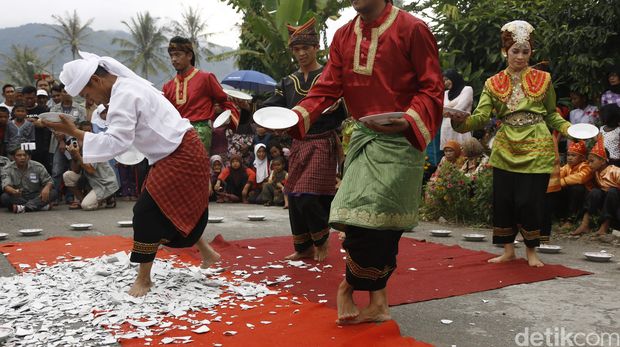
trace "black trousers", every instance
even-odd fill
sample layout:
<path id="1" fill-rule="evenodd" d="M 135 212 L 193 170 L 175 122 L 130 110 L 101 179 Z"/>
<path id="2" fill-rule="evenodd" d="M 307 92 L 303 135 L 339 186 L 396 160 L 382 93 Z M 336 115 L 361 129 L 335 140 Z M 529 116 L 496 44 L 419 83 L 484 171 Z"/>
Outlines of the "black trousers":
<path id="1" fill-rule="evenodd" d="M 572 185 L 563 187 L 561 191 L 545 194 L 545 205 L 543 219 L 543 224 L 541 228 L 540 237 L 541 241 L 545 242 L 550 240 L 553 221 L 554 217 L 561 219 L 577 219 L 581 218 L 585 199 L 588 190 L 582 185 Z"/>
<path id="2" fill-rule="evenodd" d="M 152 262 L 155 258 L 159 245 L 165 245 L 174 248 L 181 248 L 190 247 L 197 243 L 204 231 L 208 221 L 208 209 L 206 209 L 200 220 L 187 237 L 180 233 L 170 220 L 163 214 L 159 207 L 145 188 L 133 208 L 134 218 L 133 216 L 134 243 L 130 259 L 131 262 L 144 263 Z"/>
<path id="3" fill-rule="evenodd" d="M 368 291 L 376 291 L 385 288 L 388 280 L 391 275 L 396 268 L 396 257 L 398 253 L 398 244 L 403 232 L 402 230 L 374 230 L 352 226 L 348 226 L 346 232 L 346 237 L 342 244 L 346 252 L 346 280 L 355 290 Z"/>
<path id="4" fill-rule="evenodd" d="M 620 191 L 615 188 L 611 188 L 606 192 L 598 188 L 593 188 L 587 195 L 584 206 L 584 211 L 592 215 L 600 213 L 603 221 L 609 220 L 613 226 L 616 226 L 620 220 Z"/>
<path id="5" fill-rule="evenodd" d="M 313 246 L 321 246 L 326 242 L 329 236 L 329 225 L 328 225 L 331 203 L 334 197 L 326 195 L 318 195 L 304 194 L 302 195 L 289 195 L 289 217 L 293 238 L 294 248 L 296 252 L 303 252 Z"/>
<path id="6" fill-rule="evenodd" d="M 543 224 L 543 219 L 545 196 L 549 181 L 550 174 L 539 174 L 517 173 L 494 168 L 493 173 L 493 244 L 500 244 L 513 243 L 518 233 L 522 234 L 527 247 L 532 248 L 540 245 L 540 230 Z"/>

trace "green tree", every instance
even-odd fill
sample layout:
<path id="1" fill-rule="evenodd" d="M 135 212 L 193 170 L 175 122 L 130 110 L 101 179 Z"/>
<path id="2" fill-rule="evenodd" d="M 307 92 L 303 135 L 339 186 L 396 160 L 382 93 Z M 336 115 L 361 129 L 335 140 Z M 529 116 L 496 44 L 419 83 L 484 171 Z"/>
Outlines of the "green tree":
<path id="1" fill-rule="evenodd" d="M 34 75 L 40 69 L 46 70 L 52 60 L 42 61 L 35 49 L 26 46 L 16 45 L 12 45 L 10 55 L 0 53 L 0 56 L 3 60 L 3 69 L 1 70 L 4 74 L 8 82 L 22 86 L 34 84 Z"/>
<path id="2" fill-rule="evenodd" d="M 42 36 L 54 39 L 58 45 L 54 50 L 56 53 L 63 52 L 66 48 L 70 48 L 73 60 L 77 58 L 80 47 L 93 47 L 85 42 L 90 35 L 89 30 L 94 18 L 90 18 L 86 22 L 82 24 L 82 21 L 78 15 L 76 10 L 74 10 L 73 14 L 65 13 L 64 17 L 57 15 L 52 15 L 52 17 L 57 23 L 57 25 L 47 25 L 53 31 L 53 35 L 42 35 Z"/>
<path id="3" fill-rule="evenodd" d="M 578 90 L 591 96 L 595 96 L 602 91 L 605 71 L 612 64 L 614 58 L 620 56 L 620 23 L 617 19 L 620 15 L 620 8 L 615 0 L 534 0 L 530 1 L 512 0 L 501 1 L 487 0 L 466 1 L 462 0 L 424 0 L 405 6 L 406 10 L 421 11 L 431 17 L 430 23 L 439 44 L 442 67 L 458 69 L 475 89 L 476 93 L 480 93 L 485 79 L 496 73 L 505 67 L 506 63 L 501 55 L 499 33 L 503 24 L 516 19 L 526 20 L 535 26 L 533 63 L 546 62 L 554 80 L 554 84 L 560 94 L 566 95 L 568 90 Z"/>
<path id="4" fill-rule="evenodd" d="M 137 13 L 136 16 L 129 21 L 122 21 L 129 31 L 132 38 L 131 40 L 116 38 L 112 40 L 112 44 L 118 44 L 122 49 L 117 52 L 118 56 L 122 58 L 129 68 L 138 72 L 148 79 L 149 75 L 155 74 L 159 71 L 164 71 L 168 69 L 167 61 L 164 54 L 165 50 L 164 48 L 167 43 L 167 39 L 164 33 L 164 29 L 157 24 L 158 19 L 151 16 L 148 11 L 144 13 Z"/>
<path id="5" fill-rule="evenodd" d="M 350 5 L 349 0 L 269 0 L 265 1 L 251 0 L 220 0 L 226 2 L 244 15 L 244 19 L 241 28 L 241 42 L 239 50 L 216 56 L 214 59 L 224 59 L 235 55 L 239 55 L 238 66 L 242 69 L 251 69 L 264 72 L 277 79 L 284 77 L 296 68 L 288 49 L 288 34 L 286 24 L 297 25 L 301 24 L 313 17 L 317 20 L 319 30 L 325 39 L 326 23 L 327 18 L 337 18 L 341 9 Z"/>
<path id="6" fill-rule="evenodd" d="M 209 48 L 208 38 L 210 34 L 207 30 L 207 21 L 201 16 L 199 8 L 187 7 L 183 13 L 181 21 L 173 21 L 171 27 L 170 32 L 174 35 L 182 36 L 189 39 L 193 44 L 196 63 L 197 67 L 202 56 L 208 56 L 213 55 L 212 51 Z"/>

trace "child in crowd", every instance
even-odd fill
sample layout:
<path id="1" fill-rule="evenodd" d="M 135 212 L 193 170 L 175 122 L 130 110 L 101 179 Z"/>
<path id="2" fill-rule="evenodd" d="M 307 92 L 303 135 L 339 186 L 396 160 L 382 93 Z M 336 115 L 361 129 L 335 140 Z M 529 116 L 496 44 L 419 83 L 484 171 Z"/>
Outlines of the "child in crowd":
<path id="1" fill-rule="evenodd" d="M 266 131 L 268 130 L 260 126 L 257 126 L 255 131 L 255 135 L 252 142 L 252 146 L 255 147 L 257 143 L 261 143 L 265 145 L 266 146 L 271 140 L 272 135 Z"/>
<path id="2" fill-rule="evenodd" d="M 266 149 L 266 145 L 259 143 L 254 147 L 254 160 L 252 165 L 256 175 L 256 185 L 252 187 L 248 195 L 248 200 L 252 203 L 263 203 L 258 200 L 260 196 L 262 189 L 263 184 L 266 183 L 269 178 L 270 172 L 270 162 L 267 153 Z"/>
<path id="3" fill-rule="evenodd" d="M 284 196 L 283 191 L 288 175 L 284 168 L 284 159 L 281 157 L 274 157 L 271 162 L 271 168 L 272 170 L 267 182 L 263 183 L 261 194 L 259 198 L 259 201 L 263 202 L 265 206 L 269 206 L 273 205 L 282 206 L 284 205 Z"/>
<path id="4" fill-rule="evenodd" d="M 599 120 L 599 112 L 597 107 L 593 105 L 588 105 L 588 99 L 585 95 L 580 93 L 576 91 L 572 91 L 570 94 L 570 99 L 572 104 L 575 108 L 571 110 L 569 115 L 569 119 L 572 124 L 585 123 L 593 124 L 597 124 Z"/>
<path id="5" fill-rule="evenodd" d="M 601 134 L 603 135 L 605 148 L 609 151 L 609 164 L 617 166 L 620 166 L 620 107 L 616 103 L 603 106 L 600 110 L 600 117 L 603 124 L 600 129 Z"/>
<path id="6" fill-rule="evenodd" d="M 217 184 L 218 176 L 220 175 L 223 168 L 223 164 L 221 156 L 217 155 L 213 155 L 210 159 L 210 167 L 211 173 L 210 180 L 211 188 L 210 201 L 217 201 L 216 195 L 214 189 L 216 182 Z"/>
<path id="7" fill-rule="evenodd" d="M 8 123 L 5 139 L 6 148 L 12 148 L 19 147 L 21 143 L 30 142 L 35 142 L 35 127 L 33 123 L 25 119 L 28 113 L 26 106 L 22 103 L 15 103 L 12 113 L 13 120 Z"/>
<path id="8" fill-rule="evenodd" d="M 586 195 L 593 187 L 593 179 L 594 175 L 591 168 L 586 159 L 587 153 L 586 145 L 584 141 L 579 141 L 571 144 L 568 149 L 567 154 L 567 163 L 560 169 L 560 180 L 561 188 L 556 207 L 556 215 L 566 223 L 570 223 L 569 219 L 575 216 L 579 216 L 585 200 Z"/>
<path id="9" fill-rule="evenodd" d="M 597 142 L 591 150 L 588 159 L 589 164 L 593 172 L 595 187 L 587 195 L 583 209 L 585 212 L 580 225 L 576 230 L 571 233 L 571 236 L 577 237 L 590 231 L 589 225 L 592 215 L 601 212 L 601 224 L 596 235 L 599 237 L 607 237 L 607 233 L 612 222 L 617 223 L 620 219 L 618 214 L 620 206 L 620 168 L 609 164 L 609 151 L 605 148 L 602 135 L 599 135 Z"/>
<path id="10" fill-rule="evenodd" d="M 464 162 L 460 170 L 468 177 L 470 177 L 477 174 L 487 166 L 489 158 L 484 153 L 484 148 L 478 140 L 474 138 L 466 139 L 463 144 L 462 149 L 464 157 Z"/>
<path id="11" fill-rule="evenodd" d="M 218 195 L 218 198 L 217 202 L 239 202 L 248 203 L 248 194 L 251 187 L 256 183 L 256 176 L 253 170 L 242 165 L 241 156 L 235 155 L 230 158 L 230 167 L 224 168 L 220 174 L 215 185 L 215 190 Z"/>

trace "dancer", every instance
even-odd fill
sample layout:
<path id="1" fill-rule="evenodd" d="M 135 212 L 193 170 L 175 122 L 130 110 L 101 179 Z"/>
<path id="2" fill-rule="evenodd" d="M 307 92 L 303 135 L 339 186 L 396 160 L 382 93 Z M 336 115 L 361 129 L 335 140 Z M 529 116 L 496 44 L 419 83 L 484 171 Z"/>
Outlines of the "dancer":
<path id="1" fill-rule="evenodd" d="M 542 226 L 545 195 L 556 158 L 553 138 L 548 128 L 556 129 L 565 137 L 570 123 L 563 119 L 556 110 L 556 95 L 548 73 L 528 67 L 533 47 L 532 26 L 524 21 L 512 21 L 501 28 L 502 53 L 508 62 L 508 67 L 486 81 L 478 106 L 472 115 L 460 113 L 450 113 L 454 129 L 460 132 L 467 132 L 484 128 L 493 112 L 502 123 L 495 137 L 489 164 L 493 167 L 493 243 L 504 245 L 504 253 L 500 256 L 490 259 L 491 264 L 515 260 L 514 240 L 518 232 L 523 235 L 529 266 L 540 267 L 544 265 L 538 257 L 535 248 L 540 245 L 540 230 Z"/>
<path id="2" fill-rule="evenodd" d="M 346 117 L 346 110 L 340 101 L 336 101 L 327 113 L 311 126 L 303 139 L 294 139 L 290 152 L 287 181 L 285 187 L 285 192 L 288 196 L 289 217 L 293 238 L 293 244 L 295 252 L 285 258 L 291 260 L 310 258 L 321 262 L 327 257 L 328 251 L 329 227 L 328 223 L 330 206 L 336 191 L 336 170 L 338 162 L 338 143 L 335 131 Z M 317 62 L 316 57 L 319 47 L 319 36 L 315 29 L 315 18 L 298 27 L 288 26 L 289 36 L 289 47 L 299 66 L 299 70 L 282 79 L 278 85 L 275 94 L 263 103 L 263 106 L 277 106 L 292 108 L 306 96 L 323 72 L 323 67 Z"/>
<path id="3" fill-rule="evenodd" d="M 289 131 L 295 138 L 302 138 L 310 130 L 313 123 L 322 118 L 321 113 L 343 96 L 353 118 L 357 120 L 364 116 L 395 111 L 404 112 L 400 118 L 392 118 L 387 126 L 371 121 L 357 122 L 348 148 L 343 179 L 331 207 L 329 221 L 331 226 L 346 233 L 343 246 L 346 251 L 346 277 L 339 286 L 337 299 L 339 325 L 390 320 L 386 284 L 395 267 L 399 241 L 403 232 L 417 225 L 425 149 L 442 122 L 443 81 L 440 69 L 436 42 L 425 22 L 383 0 L 358 0 L 351 3 L 359 15 L 337 31 L 330 47 L 330 58 L 321 76 L 306 98 L 293 109 L 299 116 L 299 124 Z M 369 292 L 370 304 L 360 312 L 353 299 L 354 290 Z"/>
<path id="4" fill-rule="evenodd" d="M 206 267 L 219 260 L 220 256 L 201 237 L 208 219 L 209 171 L 209 163 L 205 148 L 188 120 L 182 118 L 178 112 L 151 83 L 141 78 L 113 58 L 81 52 L 82 58 L 65 64 L 59 77 L 69 94 L 93 99 L 96 104 L 108 104 L 106 119 L 108 127 L 106 132 L 95 134 L 79 130 L 69 118 L 63 117 L 60 123 L 44 121 L 45 125 L 57 131 L 74 137 L 83 143 L 83 162 L 88 163 L 106 161 L 124 152 L 132 145 L 147 157 L 151 167 L 144 189 L 133 209 L 134 242 L 130 260 L 140 263 L 138 275 L 128 293 L 133 296 L 144 296 L 152 285 L 150 271 L 160 243 L 172 247 L 186 247 L 197 246 L 203 258 L 202 266 Z"/>

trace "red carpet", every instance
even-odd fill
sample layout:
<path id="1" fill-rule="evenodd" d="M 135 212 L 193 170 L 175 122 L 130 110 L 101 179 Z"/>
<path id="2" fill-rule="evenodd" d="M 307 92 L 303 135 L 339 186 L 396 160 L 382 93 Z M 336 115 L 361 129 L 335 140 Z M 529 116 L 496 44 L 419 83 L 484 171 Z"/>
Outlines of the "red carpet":
<path id="1" fill-rule="evenodd" d="M 191 336 L 194 345 L 209 346 L 218 343 L 226 347 L 275 346 L 315 347 L 319 346 L 352 347 L 364 346 L 373 347 L 391 347 L 395 346 L 426 347 L 432 345 L 401 336 L 398 326 L 394 321 L 377 324 L 368 324 L 356 326 L 338 327 L 334 322 L 337 314 L 334 310 L 323 305 L 301 300 L 300 305 L 289 305 L 290 301 L 281 301 L 278 296 L 289 295 L 285 294 L 266 298 L 259 307 L 250 310 L 230 309 L 218 310 L 223 317 L 222 321 L 233 321 L 232 325 L 214 322 L 209 325 L 211 332 L 199 335 L 186 330 L 174 329 L 152 337 L 151 345 L 157 345 L 166 337 Z M 132 243 L 129 239 L 117 236 L 76 238 L 54 237 L 44 241 L 0 244 L 0 252 L 4 253 L 17 270 L 19 264 L 54 263 L 75 257 L 94 257 L 119 251 L 130 251 Z M 191 252 L 178 252 L 179 261 L 198 263 Z M 122 346 L 144 346 L 145 339 L 130 339 L 121 341 Z M 217 246 L 241 250 L 238 246 L 225 244 L 222 239 L 218 239 Z M 194 319 L 213 319 L 200 311 Z M 157 254 L 161 257 L 168 257 L 174 253 L 164 250 Z M 232 330 L 239 332 L 234 336 L 224 336 L 223 331 Z M 185 326 L 188 323 L 170 319 L 173 323 Z M 236 260 L 236 255 L 225 255 L 226 260 L 232 257 Z M 255 326 L 252 330 L 246 326 L 247 322 Z M 261 321 L 269 321 L 271 324 L 262 324 Z M 172 342 L 171 346 L 181 345 Z"/>

